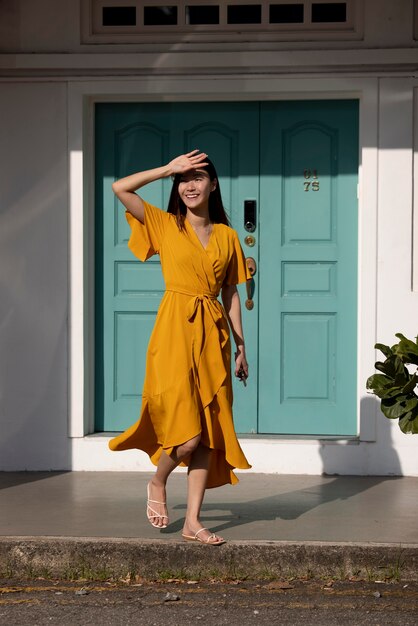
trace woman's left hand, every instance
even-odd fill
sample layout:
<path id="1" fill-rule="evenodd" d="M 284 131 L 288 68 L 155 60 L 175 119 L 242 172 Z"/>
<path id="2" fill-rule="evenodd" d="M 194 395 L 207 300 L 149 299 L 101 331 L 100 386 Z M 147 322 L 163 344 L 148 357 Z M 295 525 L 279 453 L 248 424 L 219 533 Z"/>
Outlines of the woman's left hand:
<path id="1" fill-rule="evenodd" d="M 209 164 L 205 160 L 208 154 L 202 153 L 197 149 L 187 153 L 179 156 L 173 159 L 169 162 L 167 166 L 169 169 L 171 175 L 182 174 L 194 169 L 206 166 Z"/>
<path id="2" fill-rule="evenodd" d="M 246 358 L 245 347 L 243 346 L 238 346 L 235 355 L 235 376 L 241 378 L 245 380 L 248 378 L 248 363 Z"/>

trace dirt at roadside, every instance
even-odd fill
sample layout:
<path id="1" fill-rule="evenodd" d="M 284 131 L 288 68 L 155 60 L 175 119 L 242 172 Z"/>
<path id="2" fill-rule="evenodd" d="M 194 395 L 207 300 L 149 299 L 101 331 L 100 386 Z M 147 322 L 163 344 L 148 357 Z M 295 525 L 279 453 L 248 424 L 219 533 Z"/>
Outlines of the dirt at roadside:
<path id="1" fill-rule="evenodd" d="M 379 582 L 318 580 L 205 582 L 172 580 L 161 582 L 132 581 L 102 582 L 43 580 L 23 580 L 1 579 L 0 584 L 0 624 L 10 626 L 57 624 L 61 626 L 96 625 L 128 626 L 132 625 L 165 626 L 194 624 L 240 626 L 251 624 L 294 626 L 299 624 L 327 626 L 332 625 L 416 626 L 418 622 L 418 582 Z"/>

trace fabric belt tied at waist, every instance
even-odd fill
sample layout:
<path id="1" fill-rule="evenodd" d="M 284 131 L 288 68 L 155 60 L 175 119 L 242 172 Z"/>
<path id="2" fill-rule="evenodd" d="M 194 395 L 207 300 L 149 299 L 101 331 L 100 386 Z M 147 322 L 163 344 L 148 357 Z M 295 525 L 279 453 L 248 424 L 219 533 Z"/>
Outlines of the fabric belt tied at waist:
<path id="1" fill-rule="evenodd" d="M 187 317 L 190 322 L 193 322 L 196 318 L 199 308 L 199 307 L 203 307 L 210 315 L 214 323 L 216 324 L 217 320 L 222 319 L 223 316 L 220 308 L 220 304 L 216 297 L 216 296 L 205 294 L 200 294 L 194 296 L 189 302 L 187 308 Z"/>
<path id="2" fill-rule="evenodd" d="M 190 322 L 193 322 L 200 306 L 203 306 L 213 319 L 214 323 L 223 317 L 222 309 L 220 303 L 217 299 L 218 294 L 210 292 L 205 292 L 195 293 L 179 288 L 171 287 L 173 288 L 167 288 L 166 291 L 191 296 L 191 298 L 187 306 L 186 312 L 187 318 Z"/>
<path id="3" fill-rule="evenodd" d="M 168 288 L 167 291 L 192 296 L 186 307 L 186 315 L 189 322 L 193 324 L 192 357 L 193 371 L 203 407 L 204 408 L 210 403 L 225 379 L 226 373 L 222 351 L 226 338 L 222 335 L 218 322 L 224 318 L 223 310 L 221 304 L 217 299 L 217 295 L 209 292 L 194 293 L 174 288 Z"/>

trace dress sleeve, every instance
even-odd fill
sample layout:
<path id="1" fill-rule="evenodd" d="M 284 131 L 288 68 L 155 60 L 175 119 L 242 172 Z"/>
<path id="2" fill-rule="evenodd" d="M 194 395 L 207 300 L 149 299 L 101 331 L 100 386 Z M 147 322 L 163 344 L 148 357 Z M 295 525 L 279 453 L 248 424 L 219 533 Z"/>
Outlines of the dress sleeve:
<path id="1" fill-rule="evenodd" d="M 233 248 L 231 257 L 227 269 L 224 281 L 224 284 L 230 285 L 234 285 L 246 282 L 248 280 L 252 278 L 246 265 L 245 257 L 238 238 L 237 233 L 233 230 Z"/>
<path id="2" fill-rule="evenodd" d="M 169 214 L 154 206 L 144 201 L 144 223 L 140 222 L 137 218 L 127 211 L 126 218 L 131 229 L 131 234 L 128 242 L 128 246 L 135 256 L 144 261 L 159 252 L 168 222 L 170 218 Z"/>

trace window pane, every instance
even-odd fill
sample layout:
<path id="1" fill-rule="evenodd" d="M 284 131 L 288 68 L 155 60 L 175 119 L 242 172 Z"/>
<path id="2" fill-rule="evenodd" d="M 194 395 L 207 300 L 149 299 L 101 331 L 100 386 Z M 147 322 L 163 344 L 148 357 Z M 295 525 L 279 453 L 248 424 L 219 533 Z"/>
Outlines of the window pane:
<path id="1" fill-rule="evenodd" d="M 304 17 L 304 4 L 271 4 L 270 6 L 269 19 L 270 23 L 303 23 Z"/>
<path id="2" fill-rule="evenodd" d="M 177 25 L 177 6 L 145 6 L 144 9 L 144 26 L 151 25 L 149 26 L 156 25 Z"/>
<path id="3" fill-rule="evenodd" d="M 227 16 L 228 24 L 256 24 L 261 23 L 261 5 L 228 5 Z"/>
<path id="4" fill-rule="evenodd" d="M 312 3 L 312 23 L 325 22 L 346 22 L 346 3 Z"/>
<path id="5" fill-rule="evenodd" d="M 186 24 L 196 25 L 201 24 L 219 24 L 219 6 L 215 5 L 206 5 L 202 6 L 186 6 Z"/>
<path id="6" fill-rule="evenodd" d="M 136 26 L 136 6 L 112 7 L 108 7 L 103 7 L 102 12 L 102 22 L 103 26 Z"/>

